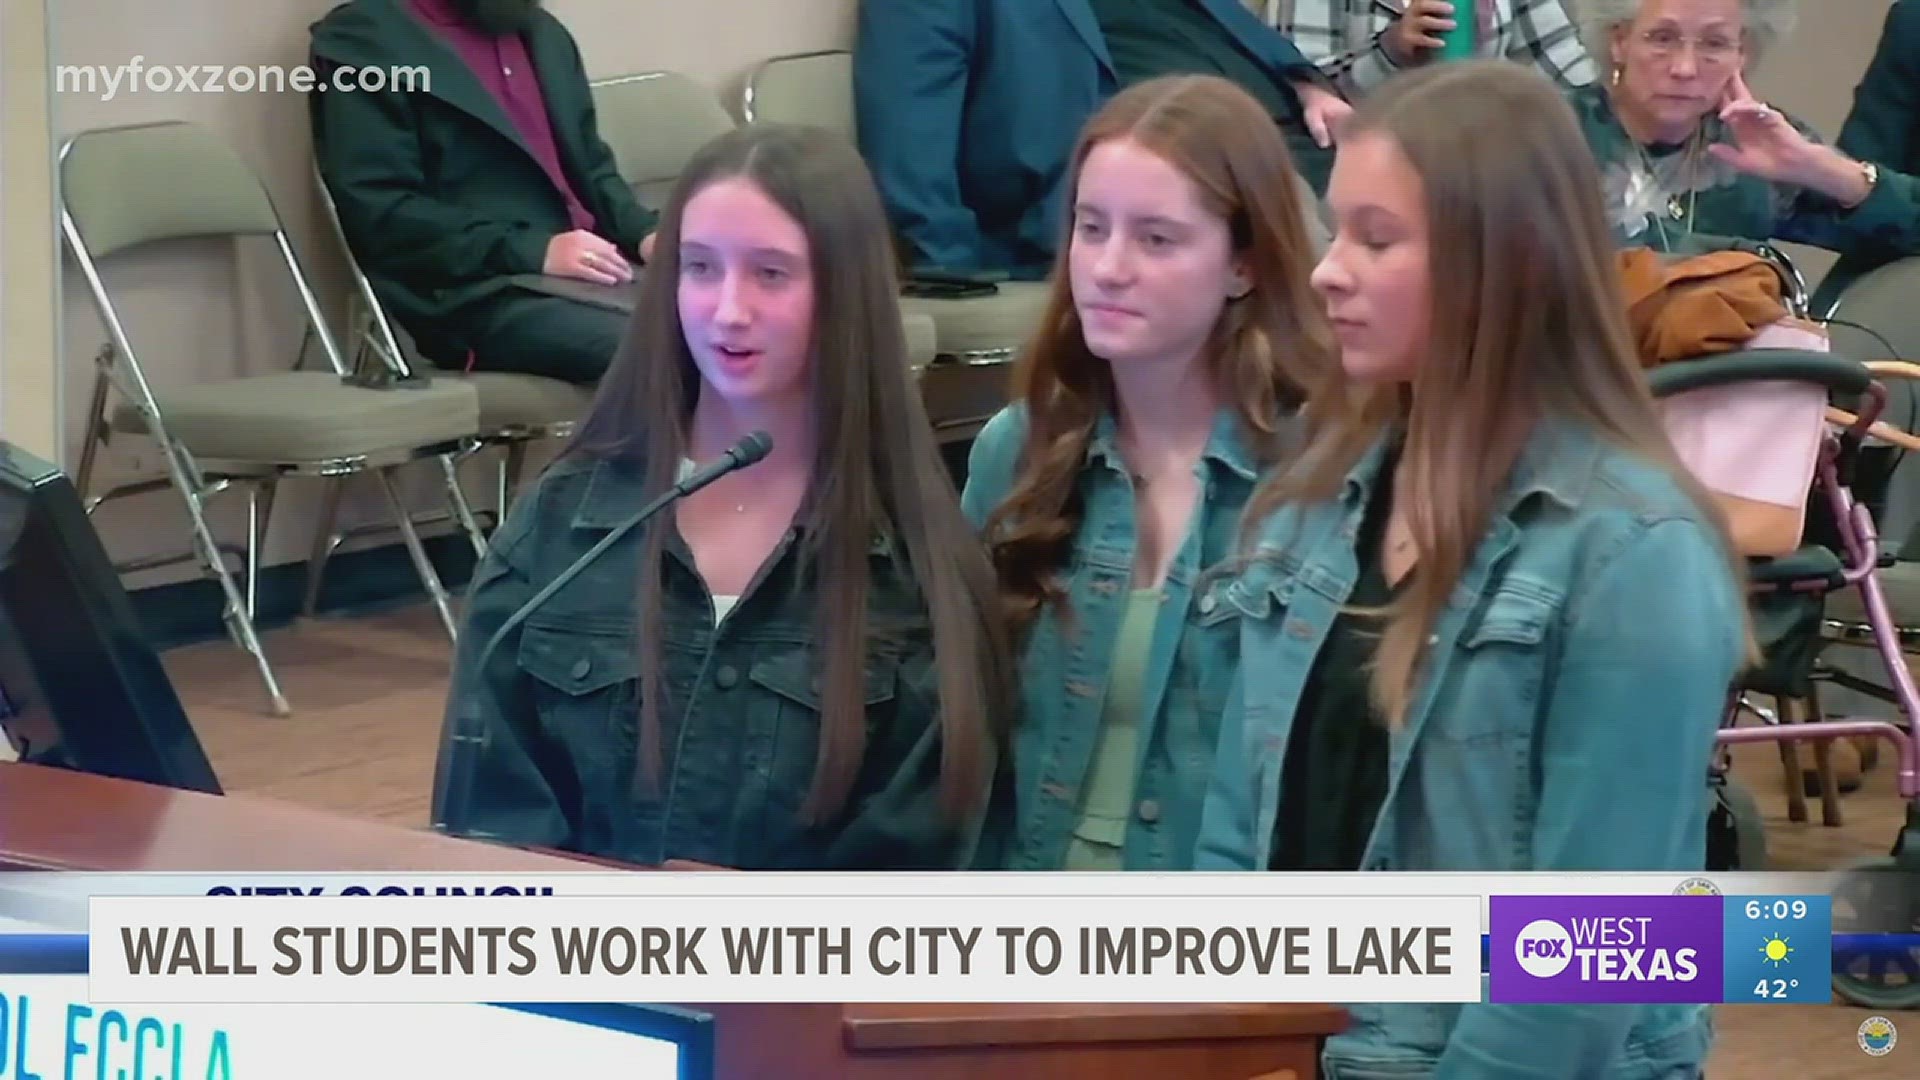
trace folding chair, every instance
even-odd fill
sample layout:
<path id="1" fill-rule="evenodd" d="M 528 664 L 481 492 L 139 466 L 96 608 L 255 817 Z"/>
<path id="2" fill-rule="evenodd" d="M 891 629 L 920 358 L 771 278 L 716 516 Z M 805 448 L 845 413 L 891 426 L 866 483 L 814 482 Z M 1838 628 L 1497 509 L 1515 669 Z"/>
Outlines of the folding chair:
<path id="1" fill-rule="evenodd" d="M 712 139 L 736 127 L 734 121 L 711 90 L 687 76 L 670 70 L 616 76 L 590 83 L 598 130 L 613 153 L 616 167 L 644 206 L 661 207 L 693 156 Z"/>
<path id="2" fill-rule="evenodd" d="M 929 319 L 934 327 L 935 361 L 920 371 L 922 394 L 942 443 L 955 444 L 970 440 L 1006 399 L 1007 366 L 1039 321 L 1047 296 L 1044 282 L 999 282 L 993 295 L 949 298 L 904 296 L 899 303 L 907 317 Z M 740 105 L 745 121 L 805 124 L 833 130 L 858 146 L 853 87 L 852 54 L 846 50 L 825 50 L 772 57 L 750 71 Z"/>
<path id="3" fill-rule="evenodd" d="M 388 315 L 373 286 L 348 245 L 335 203 L 316 163 L 313 168 L 314 183 L 341 254 L 348 267 L 355 291 L 349 297 L 348 332 L 356 368 L 372 357 L 405 379 L 430 370 L 432 379 L 471 387 L 478 406 L 477 436 L 468 447 L 468 454 L 492 447 L 503 451 L 496 482 L 494 522 L 501 521 L 518 493 L 530 444 L 544 439 L 567 439 L 592 402 L 592 389 L 557 379 L 515 372 L 449 372 L 421 364 L 405 333 Z M 454 457 L 444 458 L 448 494 L 464 529 L 473 537 L 476 554 L 484 556 L 486 548 L 476 517 L 465 498 Z M 317 535 L 312 565 L 323 566 L 333 550 L 348 537 L 346 532 Z M 310 577 L 305 609 L 310 615 L 316 606 L 320 577 L 317 571 Z M 330 491 L 323 526 L 330 526 L 337 497 Z"/>
<path id="4" fill-rule="evenodd" d="M 717 97 L 697 81 L 676 71 L 658 71 L 605 78 L 590 84 L 600 134 L 612 150 L 617 167 L 643 205 L 657 208 L 663 205 L 690 161 L 709 142 L 737 125 Z M 936 354 L 936 331 L 931 319 L 921 314 L 903 311 L 903 323 L 916 370 L 931 362 Z"/>
<path id="5" fill-rule="evenodd" d="M 275 714 L 291 713 L 255 630 L 260 549 L 280 479 L 369 475 L 378 482 L 418 575 L 450 636 L 457 634 L 449 599 L 392 480 L 401 465 L 456 453 L 477 432 L 477 405 L 471 388 L 452 383 L 384 388 L 356 385 L 268 193 L 255 173 L 229 146 L 197 124 L 169 121 L 89 130 L 66 141 L 58 152 L 61 227 L 109 337 L 99 351 L 77 488 L 88 497 L 98 449 L 116 433 L 151 437 L 159 446 L 167 477 L 119 485 L 88 503 L 90 510 L 109 500 L 171 487 L 178 492 L 192 524 L 189 554 L 142 562 L 140 569 L 196 559 L 224 592 L 226 625 L 237 643 L 253 657 Z M 272 238 L 300 298 L 309 334 L 318 339 L 329 367 L 324 371 L 291 370 L 178 387 L 157 385 L 138 358 L 102 275 L 102 265 L 137 249 L 183 238 Z M 209 498 L 236 485 L 250 493 L 244 596 L 204 513 Z"/>

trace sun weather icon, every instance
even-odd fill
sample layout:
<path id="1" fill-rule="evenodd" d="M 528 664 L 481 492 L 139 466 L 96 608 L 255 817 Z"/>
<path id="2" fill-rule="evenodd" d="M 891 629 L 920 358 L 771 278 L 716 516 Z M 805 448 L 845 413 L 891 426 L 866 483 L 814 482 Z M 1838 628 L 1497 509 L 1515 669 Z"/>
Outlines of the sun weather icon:
<path id="1" fill-rule="evenodd" d="M 1764 939 L 1760 949 L 1765 961 L 1777 969 L 1787 962 L 1794 951 L 1790 945 L 1787 938 L 1778 934 L 1773 934 Z"/>

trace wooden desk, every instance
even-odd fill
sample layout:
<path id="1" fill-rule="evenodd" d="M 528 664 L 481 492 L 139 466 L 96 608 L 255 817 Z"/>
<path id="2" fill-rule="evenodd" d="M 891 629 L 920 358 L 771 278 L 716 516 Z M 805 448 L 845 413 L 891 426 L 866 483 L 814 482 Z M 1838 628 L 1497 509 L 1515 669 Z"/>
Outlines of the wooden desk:
<path id="1" fill-rule="evenodd" d="M 273 801 L 188 792 L 42 766 L 0 762 L 0 868 L 116 872 L 333 872 L 397 871 L 548 874 L 587 871 L 606 866 L 559 854 L 533 852 L 337 816 Z"/>
<path id="2" fill-rule="evenodd" d="M 980 1080 L 991 1074 L 1017 1080 L 1315 1080 L 1320 1042 L 1346 1025 L 1343 1009 L 1319 1005 L 895 1005 L 689 1004 L 716 1017 L 718 1080 L 870 1080 L 905 1076 L 918 1080 Z M 341 817 L 265 800 L 186 792 L 40 766 L 0 762 L 0 868 L 113 872 L 446 872 L 546 874 L 634 868 L 562 854 L 521 850 Z M 671 862 L 660 869 L 713 869 Z"/>
<path id="3" fill-rule="evenodd" d="M 878 1080 L 883 1077 L 922 1080 L 1240 1080 L 1316 1080 L 1321 1042 L 1347 1025 L 1345 1010 L 1332 1005 L 1045 1005 L 1023 1004 L 949 1005 L 895 1004 L 829 1005 L 689 1004 L 716 1017 L 718 1080 Z"/>

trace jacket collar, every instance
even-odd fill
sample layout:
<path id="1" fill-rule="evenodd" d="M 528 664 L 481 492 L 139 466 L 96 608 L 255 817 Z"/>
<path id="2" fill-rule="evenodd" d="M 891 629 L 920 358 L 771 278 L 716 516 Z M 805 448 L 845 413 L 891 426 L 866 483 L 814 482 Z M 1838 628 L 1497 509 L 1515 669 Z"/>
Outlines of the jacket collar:
<path id="1" fill-rule="evenodd" d="M 616 459 L 595 461 L 591 466 L 586 487 L 571 521 L 572 528 L 587 531 L 602 532 L 618 527 L 641 509 L 648 500 L 645 484 L 645 469 L 637 462 Z M 899 553 L 893 535 L 883 527 L 876 527 L 869 548 L 869 555 L 896 562 Z"/>
<path id="2" fill-rule="evenodd" d="M 362 67 L 425 67 L 427 74 L 427 93 L 456 107 L 499 133 L 531 156 L 531 151 L 508 115 L 467 64 L 428 24 L 435 16 L 422 19 L 413 13 L 411 0 L 354 0 L 315 24 L 311 49 L 319 56 L 335 62 Z M 559 25 L 550 13 L 538 10 L 522 36 L 550 110 L 558 98 L 576 97 L 580 88 L 554 82 L 555 74 L 573 71 L 569 58 L 556 46 L 553 32 Z M 554 135 L 564 161 L 577 160 L 568 129 L 555 124 Z"/>
<path id="3" fill-rule="evenodd" d="M 1101 64 L 1111 73 L 1113 66 L 1105 38 L 1090 0 L 1054 0 L 1062 14 Z"/>
<path id="4" fill-rule="evenodd" d="M 1201 460 L 1214 462 L 1230 470 L 1247 481 L 1258 481 L 1259 466 L 1244 436 L 1241 420 L 1236 412 L 1229 408 L 1221 408 L 1216 412 L 1207 442 L 1203 450 Z M 1129 468 L 1119 450 L 1117 421 L 1110 409 L 1098 418 L 1089 446 L 1088 463 L 1102 463 L 1124 474 Z"/>
<path id="5" fill-rule="evenodd" d="M 1514 466 L 1494 512 L 1508 518 L 1532 496 L 1545 496 L 1571 509 L 1584 503 L 1605 448 L 1591 432 L 1570 420 L 1546 419 L 1537 424 Z M 1367 450 L 1347 475 L 1342 495 L 1349 508 L 1365 507 L 1389 453 L 1403 436 L 1403 430 L 1397 425 L 1388 428 Z"/>

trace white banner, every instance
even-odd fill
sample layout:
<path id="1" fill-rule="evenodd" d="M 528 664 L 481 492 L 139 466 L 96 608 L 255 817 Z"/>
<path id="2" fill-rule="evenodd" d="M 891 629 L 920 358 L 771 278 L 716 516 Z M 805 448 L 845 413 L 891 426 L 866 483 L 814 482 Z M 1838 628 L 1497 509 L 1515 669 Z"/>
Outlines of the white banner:
<path id="1" fill-rule="evenodd" d="M 747 896 L 384 898 L 95 897 L 89 919 L 90 995 L 99 1003 L 407 1003 L 671 1001 L 836 1003 L 853 1001 L 1094 1003 L 1387 1002 L 1479 1002 L 1481 898 L 1475 894 L 1402 897 L 1157 895 L 781 896 L 770 893 Z"/>

